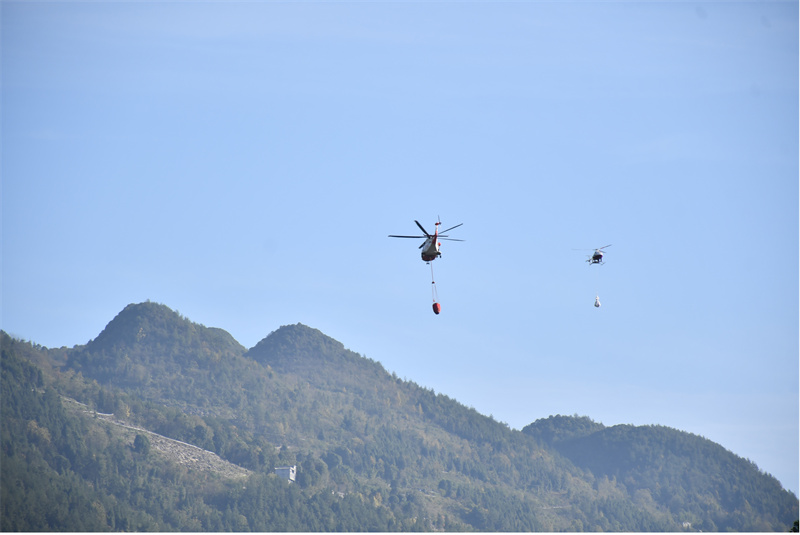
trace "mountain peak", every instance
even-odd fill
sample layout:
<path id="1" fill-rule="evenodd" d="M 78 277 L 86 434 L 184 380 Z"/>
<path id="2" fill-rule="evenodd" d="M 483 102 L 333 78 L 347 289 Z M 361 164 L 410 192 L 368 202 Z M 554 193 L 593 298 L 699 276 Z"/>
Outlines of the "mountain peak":
<path id="1" fill-rule="evenodd" d="M 522 429 L 522 432 L 535 438 L 546 444 L 553 444 L 564 440 L 582 437 L 603 429 L 605 426 L 601 423 L 594 422 L 590 417 L 576 415 L 572 416 L 555 415 L 544 419 L 539 419 Z"/>
<path id="2" fill-rule="evenodd" d="M 96 338 L 88 343 L 82 351 L 77 352 L 70 357 L 68 365 L 81 369 L 86 373 L 100 377 L 113 376 L 120 378 L 142 374 L 133 372 L 133 365 L 144 365 L 169 362 L 178 367 L 193 366 L 205 366 L 211 362 L 243 354 L 245 350 L 231 335 L 222 329 L 210 328 L 194 323 L 164 305 L 148 301 L 141 303 L 127 305 L 103 330 Z M 120 359 L 127 362 L 121 364 Z"/>
<path id="3" fill-rule="evenodd" d="M 268 365 L 276 369 L 295 370 L 304 364 L 311 364 L 356 362 L 363 357 L 346 349 L 342 343 L 324 334 L 320 331 L 300 323 L 292 325 L 282 326 L 271 333 L 248 351 L 247 355 L 264 365 Z"/>
<path id="4" fill-rule="evenodd" d="M 183 330 L 191 323 L 165 305 L 148 301 L 141 303 L 133 303 L 126 306 L 104 329 L 94 340 L 90 341 L 87 347 L 93 350 L 100 350 L 116 345 L 134 345 L 145 341 L 148 336 L 152 337 L 162 333 L 166 337 L 176 330 Z"/>

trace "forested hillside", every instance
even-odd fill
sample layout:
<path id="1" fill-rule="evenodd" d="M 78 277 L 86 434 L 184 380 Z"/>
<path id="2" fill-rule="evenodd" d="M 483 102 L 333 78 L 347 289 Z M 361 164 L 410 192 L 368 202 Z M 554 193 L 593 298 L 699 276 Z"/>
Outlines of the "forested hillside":
<path id="1" fill-rule="evenodd" d="M 770 531 L 776 529 L 767 518 L 787 518 L 797 514 L 797 498 L 784 491 L 777 480 L 761 472 L 755 464 L 739 457 L 719 445 L 701 437 L 662 426 L 641 426 L 621 425 L 606 427 L 587 418 L 557 416 L 538 421 L 524 428 L 523 432 L 549 443 L 556 450 L 595 477 L 603 477 L 622 483 L 630 496 L 640 500 L 652 501 L 696 528 L 705 531 Z"/>
<path id="2" fill-rule="evenodd" d="M 48 349 L 2 335 L 3 411 L 2 446 L 2 528 L 10 530 L 76 530 L 395 531 L 559 531 L 563 530 L 672 531 L 688 529 L 786 531 L 798 517 L 798 499 L 753 465 L 703 438 L 661 427 L 604 426 L 587 418 L 557 417 L 537 421 L 523 431 L 514 430 L 447 397 L 390 374 L 378 362 L 364 358 L 315 329 L 300 324 L 281 327 L 248 351 L 223 330 L 197 325 L 162 305 L 149 302 L 127 306 L 97 337 L 83 347 Z M 240 477 L 181 462 L 149 445 L 150 432 L 206 450 L 248 471 Z M 297 465 L 297 480 L 290 484 L 274 475 L 275 466 Z"/>

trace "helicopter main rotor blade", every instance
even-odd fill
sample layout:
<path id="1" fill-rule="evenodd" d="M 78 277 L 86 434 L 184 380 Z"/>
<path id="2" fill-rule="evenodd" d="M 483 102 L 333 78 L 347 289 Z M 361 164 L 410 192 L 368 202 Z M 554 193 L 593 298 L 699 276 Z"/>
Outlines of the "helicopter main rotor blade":
<path id="1" fill-rule="evenodd" d="M 421 238 L 425 238 L 428 236 L 417 236 L 397 235 L 390 235 L 387 237 L 404 238 L 413 238 L 417 239 Z"/>
<path id="2" fill-rule="evenodd" d="M 439 236 L 439 238 L 444 240 L 451 241 L 458 241 L 462 242 L 466 240 L 461 239 L 457 239 L 445 237 Z"/>
<path id="3" fill-rule="evenodd" d="M 425 235 L 425 237 L 429 237 L 431 236 L 417 220 L 415 220 L 415 222 L 420 229 L 422 230 Z"/>
<path id="4" fill-rule="evenodd" d="M 598 250 L 602 250 L 603 249 L 611 246 L 613 244 L 608 244 L 610 245 L 607 245 L 598 249 Z"/>
<path id="5" fill-rule="evenodd" d="M 463 223 L 456 225 L 440 232 L 444 233 L 447 232 L 455 228 L 459 227 L 463 225 Z"/>

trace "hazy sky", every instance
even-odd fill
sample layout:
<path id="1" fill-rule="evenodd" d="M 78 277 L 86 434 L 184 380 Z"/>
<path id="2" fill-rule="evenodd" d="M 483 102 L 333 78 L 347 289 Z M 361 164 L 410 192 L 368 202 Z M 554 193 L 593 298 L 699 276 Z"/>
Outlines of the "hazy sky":
<path id="1" fill-rule="evenodd" d="M 798 492 L 798 295 L 798 2 L 24 2 L 2 1 L 2 328 L 12 335 L 51 347 L 71 346 L 93 340 L 126 304 L 150 300 L 165 304 L 193 321 L 226 330 L 249 348 L 280 326 L 300 322 L 320 330 L 406 379 L 440 392 L 518 429 L 549 414 L 578 414 L 606 424 L 660 424 L 706 436 L 779 478 L 786 488 Z M 416 218 L 431 231 L 438 216 L 446 227 L 463 222 L 434 265 L 442 314 L 432 313 L 430 268 L 419 258 L 418 241 L 387 238 L 389 234 L 417 234 Z M 608 244 L 605 266 L 589 266 L 584 260 L 592 248 Z"/>

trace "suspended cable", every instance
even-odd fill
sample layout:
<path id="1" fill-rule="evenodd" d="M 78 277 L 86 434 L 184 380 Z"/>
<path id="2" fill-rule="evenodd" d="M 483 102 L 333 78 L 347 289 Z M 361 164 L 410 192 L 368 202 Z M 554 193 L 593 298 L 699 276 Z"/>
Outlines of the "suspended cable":
<path id="1" fill-rule="evenodd" d="M 439 314 L 441 310 L 441 306 L 438 300 L 438 294 L 435 281 L 433 270 L 433 265 L 434 264 L 430 263 L 431 268 L 432 286 L 432 297 L 433 303 L 432 307 L 435 314 Z"/>

